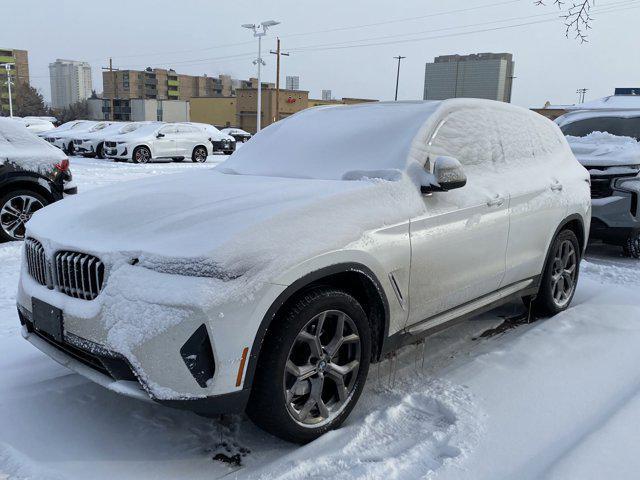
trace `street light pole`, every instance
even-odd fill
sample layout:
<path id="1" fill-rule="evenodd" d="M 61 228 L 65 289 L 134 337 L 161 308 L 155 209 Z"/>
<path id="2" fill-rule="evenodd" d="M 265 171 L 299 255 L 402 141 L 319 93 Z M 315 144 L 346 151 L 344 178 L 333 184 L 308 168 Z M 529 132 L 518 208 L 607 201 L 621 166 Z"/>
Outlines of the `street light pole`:
<path id="1" fill-rule="evenodd" d="M 262 104 L 261 106 L 262 96 L 261 67 L 266 64 L 261 56 L 261 38 L 266 35 L 268 28 L 279 24 L 280 22 L 270 20 L 262 22 L 258 25 L 254 24 L 243 24 L 242 27 L 252 30 L 254 34 L 254 37 L 258 37 L 258 58 L 252 63 L 257 64 L 258 70 L 257 101 L 256 133 L 261 130 L 261 122 Z"/>
<path id="2" fill-rule="evenodd" d="M 398 60 L 397 75 L 396 81 L 395 96 L 395 101 L 397 101 L 398 97 L 399 78 L 400 72 L 400 64 L 401 60 L 407 58 L 403 56 L 398 56 L 393 58 Z"/>
<path id="3" fill-rule="evenodd" d="M 10 68 L 10 64 L 8 63 L 1 65 L 5 68 L 7 77 L 8 94 L 9 100 L 10 118 L 13 118 L 12 94 L 11 85 Z"/>

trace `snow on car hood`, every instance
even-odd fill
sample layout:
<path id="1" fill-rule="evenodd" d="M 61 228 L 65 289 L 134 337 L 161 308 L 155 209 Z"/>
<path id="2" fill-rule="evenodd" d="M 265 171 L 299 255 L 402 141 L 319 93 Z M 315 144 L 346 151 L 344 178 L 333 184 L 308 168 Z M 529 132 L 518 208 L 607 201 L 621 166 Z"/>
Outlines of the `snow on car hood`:
<path id="1" fill-rule="evenodd" d="M 232 278 L 250 271 L 257 272 L 278 264 L 278 270 L 310 256 L 341 247 L 360 238 L 364 231 L 405 220 L 424 207 L 415 184 L 404 175 L 398 181 L 374 180 L 313 180 L 226 174 L 212 170 L 165 176 L 127 182 L 75 196 L 56 203 L 35 214 L 28 225 L 28 233 L 46 244 L 50 241 L 57 248 L 77 249 L 101 256 L 118 252 L 134 258 L 141 256 L 153 259 L 197 259 L 199 264 L 209 263 Z"/>
<path id="2" fill-rule="evenodd" d="M 24 123 L 8 118 L 0 118 L 0 164 L 7 163 L 11 163 L 19 166 L 20 168 L 40 173 L 44 175 L 51 173 L 53 165 L 66 158 L 65 154 L 28 130 Z"/>
<path id="3" fill-rule="evenodd" d="M 584 137 L 567 136 L 566 138 L 574 154 L 580 163 L 586 167 L 600 167 L 640 165 L 640 145 L 634 138 L 628 137 L 617 136 L 604 132 L 593 132 Z"/>

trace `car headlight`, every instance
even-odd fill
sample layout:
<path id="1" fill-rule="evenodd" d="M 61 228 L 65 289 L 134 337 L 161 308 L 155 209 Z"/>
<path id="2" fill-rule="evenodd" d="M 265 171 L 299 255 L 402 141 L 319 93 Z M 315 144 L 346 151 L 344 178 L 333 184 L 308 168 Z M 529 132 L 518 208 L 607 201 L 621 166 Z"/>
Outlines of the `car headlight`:
<path id="1" fill-rule="evenodd" d="M 635 177 L 618 178 L 613 181 L 614 188 L 625 191 L 640 192 L 640 175 Z"/>
<path id="2" fill-rule="evenodd" d="M 228 281 L 236 279 L 242 276 L 244 272 L 236 271 L 228 271 L 222 268 L 218 263 L 203 257 L 194 258 L 172 257 L 162 257 L 150 255 L 144 255 L 134 259 L 129 263 L 139 266 L 161 273 L 193 277 L 214 278 L 224 281 Z"/>

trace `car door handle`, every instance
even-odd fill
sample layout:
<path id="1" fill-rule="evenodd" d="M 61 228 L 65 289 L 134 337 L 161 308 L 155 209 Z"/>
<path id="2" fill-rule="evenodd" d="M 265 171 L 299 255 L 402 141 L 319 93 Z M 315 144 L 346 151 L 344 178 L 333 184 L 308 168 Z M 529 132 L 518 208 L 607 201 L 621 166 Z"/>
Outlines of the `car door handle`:
<path id="1" fill-rule="evenodd" d="M 550 187 L 552 191 L 561 191 L 563 190 L 563 186 L 561 183 L 557 182 L 552 184 L 551 185 Z"/>
<path id="2" fill-rule="evenodd" d="M 496 195 L 494 198 L 487 201 L 487 206 L 492 207 L 502 206 L 504 203 L 505 199 L 499 195 Z"/>

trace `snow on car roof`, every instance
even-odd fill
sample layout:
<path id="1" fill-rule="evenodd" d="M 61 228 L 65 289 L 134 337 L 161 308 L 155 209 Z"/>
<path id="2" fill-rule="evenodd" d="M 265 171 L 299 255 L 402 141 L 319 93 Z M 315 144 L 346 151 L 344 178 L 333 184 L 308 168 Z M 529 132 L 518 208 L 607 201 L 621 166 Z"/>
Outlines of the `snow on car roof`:
<path id="1" fill-rule="evenodd" d="M 343 106 L 324 106 L 307 109 L 269 126 L 255 135 L 249 143 L 216 168 L 225 173 L 301 178 L 342 179 L 350 172 L 365 171 L 404 170 L 407 165 L 414 139 L 441 102 L 383 102 Z"/>
<path id="2" fill-rule="evenodd" d="M 555 122 L 561 127 L 577 121 L 592 118 L 608 117 L 631 118 L 640 117 L 640 106 L 635 109 L 617 109 L 613 108 L 609 109 L 604 108 L 592 110 L 583 110 L 585 109 L 571 111 L 557 118 Z"/>
<path id="3" fill-rule="evenodd" d="M 617 166 L 640 165 L 640 143 L 633 138 L 613 135 L 609 133 L 595 131 L 583 137 L 567 136 L 566 138 L 574 154 L 580 163 L 585 167 L 600 166 Z"/>
<path id="4" fill-rule="evenodd" d="M 22 121 L 18 121 L 8 118 L 0 118 L 0 162 L 7 161 L 18 161 L 23 168 L 35 171 L 41 171 L 43 166 L 50 166 L 52 162 L 56 162 L 66 158 L 63 152 L 52 146 L 47 142 L 30 132 Z"/>

